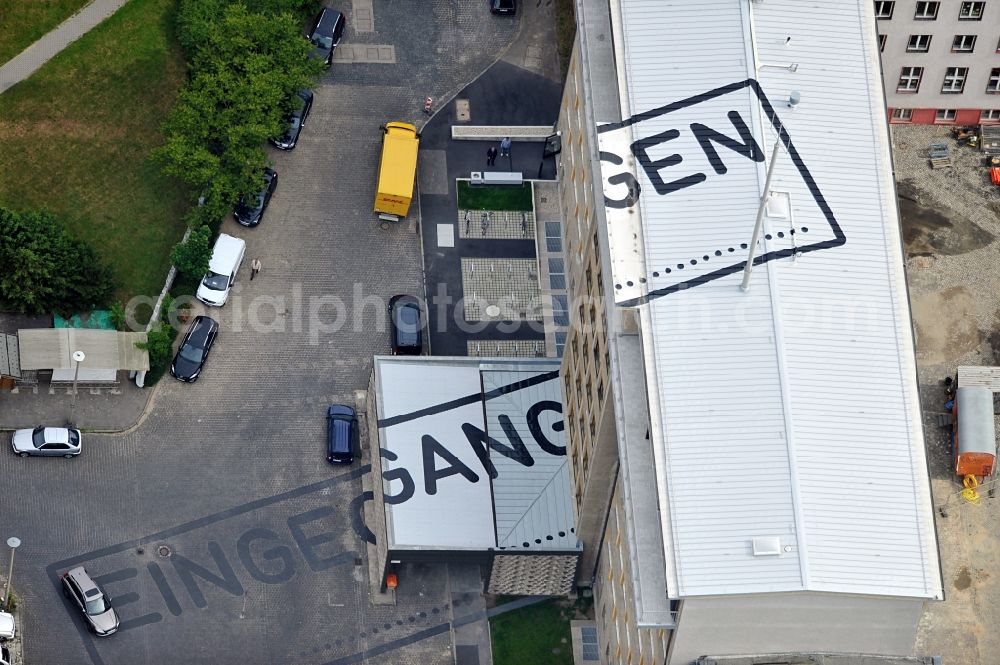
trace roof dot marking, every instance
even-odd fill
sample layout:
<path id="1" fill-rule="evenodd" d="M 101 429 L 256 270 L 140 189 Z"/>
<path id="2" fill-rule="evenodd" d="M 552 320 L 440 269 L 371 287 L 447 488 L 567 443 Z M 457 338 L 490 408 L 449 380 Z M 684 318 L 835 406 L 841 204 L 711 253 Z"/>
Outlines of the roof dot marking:
<path id="1" fill-rule="evenodd" d="M 748 249 L 748 243 L 740 243 L 740 249 Z M 714 256 L 722 256 L 722 250 L 714 250 Z M 690 265 L 697 265 L 698 259 L 690 259 Z M 726 251 L 730 253 L 736 252 L 734 247 L 728 247 Z M 704 255 L 702 258 L 703 261 L 710 261 L 710 255 Z M 677 263 L 677 269 L 682 269 L 686 266 L 682 263 Z M 667 274 L 671 273 L 671 268 L 664 268 L 663 272 Z M 800 232 L 804 233 L 808 232 L 808 227 L 802 227 Z M 784 232 L 778 232 L 777 235 L 780 239 L 784 237 Z M 768 241 L 772 239 L 772 234 L 766 234 L 765 237 Z M 652 272 L 653 277 L 660 277 L 660 272 Z M 795 235 L 795 229 L 790 229 L 788 234 Z M 640 282 L 645 283 L 644 279 L 640 277 Z M 633 284 L 629 283 L 630 287 Z"/>

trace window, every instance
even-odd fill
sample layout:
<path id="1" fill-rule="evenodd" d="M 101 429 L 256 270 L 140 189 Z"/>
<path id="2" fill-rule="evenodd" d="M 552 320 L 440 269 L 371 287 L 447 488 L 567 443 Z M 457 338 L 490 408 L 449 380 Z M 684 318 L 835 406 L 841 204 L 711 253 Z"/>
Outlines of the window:
<path id="1" fill-rule="evenodd" d="M 912 109 L 906 108 L 895 108 L 892 112 L 892 120 L 899 122 L 910 122 L 912 119 Z"/>
<path id="2" fill-rule="evenodd" d="M 906 49 L 907 52 L 928 52 L 931 41 L 931 35 L 910 35 Z"/>
<path id="3" fill-rule="evenodd" d="M 956 109 L 939 109 L 936 111 L 935 122 L 947 122 L 954 121 L 956 117 Z"/>
<path id="4" fill-rule="evenodd" d="M 976 35 L 956 35 L 954 38 L 952 48 L 952 52 L 971 53 L 974 49 L 976 41 Z"/>
<path id="5" fill-rule="evenodd" d="M 982 18 L 985 5 L 985 2 L 981 1 L 974 2 L 962 2 L 960 7 L 959 20 L 981 20 Z"/>
<path id="6" fill-rule="evenodd" d="M 941 92 L 949 94 L 957 94 L 962 92 L 964 88 L 964 84 L 968 73 L 968 68 L 962 67 L 950 67 L 946 69 L 946 73 L 942 87 Z"/>
<path id="7" fill-rule="evenodd" d="M 936 19 L 940 3 L 936 1 L 921 1 L 916 3 L 916 11 L 914 17 L 917 20 L 934 20 Z"/>
<path id="8" fill-rule="evenodd" d="M 879 0 L 875 2 L 875 6 L 876 18 L 881 19 L 891 19 L 892 17 L 895 2 Z"/>
<path id="9" fill-rule="evenodd" d="M 879 51 L 884 52 L 885 47 L 887 39 L 887 35 L 881 34 L 878 37 Z"/>
<path id="10" fill-rule="evenodd" d="M 1000 122 L 1000 109 L 994 109 L 990 110 L 982 110 L 980 120 L 982 122 Z"/>
<path id="11" fill-rule="evenodd" d="M 1000 68 L 993 68 L 990 73 L 988 84 L 986 90 L 986 94 L 1000 94 Z"/>
<path id="12" fill-rule="evenodd" d="M 897 85 L 897 92 L 916 92 L 918 91 L 923 71 L 923 67 L 903 67 L 901 73 L 899 81 Z"/>

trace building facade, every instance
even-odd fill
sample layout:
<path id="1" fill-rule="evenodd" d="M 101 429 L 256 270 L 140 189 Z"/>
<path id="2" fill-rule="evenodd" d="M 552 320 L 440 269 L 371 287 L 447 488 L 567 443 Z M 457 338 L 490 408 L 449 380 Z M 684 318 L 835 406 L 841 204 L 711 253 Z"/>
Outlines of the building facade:
<path id="1" fill-rule="evenodd" d="M 559 165 L 571 323 L 562 365 L 567 447 L 577 531 L 584 545 L 577 583 L 593 589 L 601 662 L 633 665 L 688 664 L 701 656 L 829 652 L 909 654 L 924 602 L 941 596 L 907 305 L 877 56 L 874 8 L 868 0 L 841 3 L 820 15 L 789 0 L 706 0 L 697 6 L 648 0 L 577 0 L 577 34 L 558 121 L 564 142 Z M 910 488 L 877 514 L 830 498 L 842 473 L 867 475 L 868 453 L 851 445 L 824 459 L 845 432 L 883 426 L 845 406 L 861 397 L 842 380 L 848 351 L 892 368 L 880 389 L 891 395 L 892 457 L 909 469 Z M 804 334 L 798 308 L 844 308 L 854 301 L 876 273 L 842 281 L 845 266 L 869 265 L 882 276 L 874 308 L 894 313 L 848 343 L 837 330 Z M 740 279 L 770 165 L 772 145 L 778 158 L 765 205 L 751 296 L 740 294 Z M 893 514 L 907 516 L 898 541 L 878 536 Z M 905 571 L 879 568 L 889 552 L 912 563 Z M 832 143 L 828 132 L 807 130 L 839 124 L 850 136 Z M 826 223 L 821 239 L 807 237 Z M 852 552 L 834 552 L 840 542 Z"/>
<path id="2" fill-rule="evenodd" d="M 885 89 L 890 120 L 894 123 L 943 124 L 967 125 L 1000 123 L 1000 3 L 995 0 L 966 1 L 960 0 L 925 1 L 905 0 L 876 0 L 875 6 Z"/>

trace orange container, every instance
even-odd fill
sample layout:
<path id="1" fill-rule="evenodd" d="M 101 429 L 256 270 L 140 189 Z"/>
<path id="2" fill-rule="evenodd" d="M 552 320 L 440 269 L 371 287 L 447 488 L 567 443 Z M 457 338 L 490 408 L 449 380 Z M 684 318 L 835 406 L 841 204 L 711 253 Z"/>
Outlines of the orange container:
<path id="1" fill-rule="evenodd" d="M 963 476 L 971 475 L 981 477 L 987 477 L 992 475 L 995 462 L 995 456 L 988 453 L 961 453 L 957 456 L 956 463 L 956 475 Z"/>
<path id="2" fill-rule="evenodd" d="M 990 169 L 991 175 L 991 180 L 994 185 L 1000 186 L 1000 167 L 994 167 Z"/>

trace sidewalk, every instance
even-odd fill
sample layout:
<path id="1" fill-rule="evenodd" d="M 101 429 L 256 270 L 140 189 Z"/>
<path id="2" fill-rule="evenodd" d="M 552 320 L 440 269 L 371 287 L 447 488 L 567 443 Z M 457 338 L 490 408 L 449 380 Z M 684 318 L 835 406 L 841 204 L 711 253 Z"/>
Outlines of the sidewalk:
<path id="1" fill-rule="evenodd" d="M 8 62 L 0 67 L 0 94 L 32 74 L 71 43 L 108 18 L 129 0 L 93 0 L 93 1 Z"/>
<path id="2" fill-rule="evenodd" d="M 77 427 L 85 431 L 116 432 L 129 428 L 139 420 L 153 391 L 153 387 L 139 388 L 122 372 L 120 385 L 113 387 L 79 387 L 75 411 L 72 407 L 72 386 L 53 386 L 41 381 L 38 385 L 20 386 L 11 391 L 0 391 L 0 431 L 41 426 L 63 426 L 72 420 Z"/>

